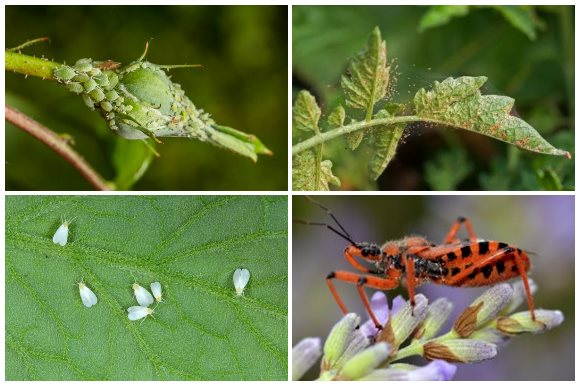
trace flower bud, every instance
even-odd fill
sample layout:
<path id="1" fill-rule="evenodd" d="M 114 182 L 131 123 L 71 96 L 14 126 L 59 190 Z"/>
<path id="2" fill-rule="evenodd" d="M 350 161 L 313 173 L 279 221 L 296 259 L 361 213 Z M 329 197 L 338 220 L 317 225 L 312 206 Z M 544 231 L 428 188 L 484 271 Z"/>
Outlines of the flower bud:
<path id="1" fill-rule="evenodd" d="M 293 347 L 292 354 L 292 380 L 299 380 L 312 366 L 321 355 L 321 343 L 319 338 L 305 338 L 298 343 L 297 345 Z"/>
<path id="2" fill-rule="evenodd" d="M 429 360 L 440 359 L 450 362 L 471 363 L 478 362 L 490 359 L 497 355 L 497 348 L 494 344 L 470 339 L 451 339 L 449 340 L 435 341 L 427 342 L 424 346 L 424 357 Z"/>
<path id="3" fill-rule="evenodd" d="M 508 284 L 504 283 L 494 286 L 487 290 L 479 297 L 459 316 L 454 325 L 454 329 L 460 337 L 464 338 L 469 336 L 477 329 L 494 318 L 505 305 L 511 300 L 511 296 L 513 292 L 512 287 Z"/>
<path id="4" fill-rule="evenodd" d="M 359 353 L 346 362 L 340 373 L 340 379 L 349 380 L 355 380 L 364 377 L 378 366 L 385 360 L 386 360 L 390 352 L 389 346 L 385 343 L 378 343 Z"/>
<path id="5" fill-rule="evenodd" d="M 342 318 L 332 329 L 325 343 L 323 353 L 324 351 L 324 356 L 322 366 L 324 370 L 332 368 L 340 358 L 347 347 L 350 336 L 360 322 L 360 318 L 354 313 L 349 313 Z"/>
<path id="6" fill-rule="evenodd" d="M 497 320 L 497 329 L 505 334 L 514 335 L 526 333 L 540 333 L 558 326 L 564 321 L 564 317 L 561 311 L 543 310 L 535 310 L 536 321 L 532 320 L 529 311 L 525 311 L 514 314 L 508 317 L 502 317 Z"/>

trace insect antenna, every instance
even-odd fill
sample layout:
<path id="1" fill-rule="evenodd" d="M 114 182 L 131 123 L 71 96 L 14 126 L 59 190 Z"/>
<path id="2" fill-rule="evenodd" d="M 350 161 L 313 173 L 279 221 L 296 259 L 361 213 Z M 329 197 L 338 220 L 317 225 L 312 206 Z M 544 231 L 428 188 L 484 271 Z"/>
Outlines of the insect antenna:
<path id="1" fill-rule="evenodd" d="M 327 208 L 321 204 L 308 196 L 304 196 L 315 205 L 325 211 L 333 220 L 337 224 L 341 231 L 338 230 L 332 226 L 326 223 L 312 222 L 301 220 L 294 220 L 293 222 L 304 224 L 306 225 L 323 226 L 330 230 L 341 237 L 350 242 L 351 244 L 356 245 L 349 233 L 346 230 L 340 223 L 333 213 Z"/>

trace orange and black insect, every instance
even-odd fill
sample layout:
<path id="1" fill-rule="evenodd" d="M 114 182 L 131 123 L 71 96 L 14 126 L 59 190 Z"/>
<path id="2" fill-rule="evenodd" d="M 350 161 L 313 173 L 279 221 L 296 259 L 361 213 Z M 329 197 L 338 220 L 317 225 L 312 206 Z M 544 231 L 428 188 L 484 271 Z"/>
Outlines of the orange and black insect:
<path id="1" fill-rule="evenodd" d="M 526 272 L 532 267 L 527 252 L 508 243 L 477 238 L 469 220 L 459 217 L 452 226 L 441 244 L 435 244 L 420 236 L 414 236 L 387 242 L 380 246 L 374 243 L 362 242 L 355 242 L 329 209 L 309 198 L 316 205 L 327 212 L 340 229 L 326 223 L 298 221 L 305 224 L 324 226 L 351 243 L 344 249 L 344 258 L 363 275 L 346 271 L 334 271 L 327 274 L 326 282 L 343 315 L 349 312 L 333 284 L 333 279 L 355 284 L 364 306 L 377 328 L 382 328 L 372 310 L 363 288 L 367 287 L 382 290 L 396 289 L 402 279 L 406 280 L 411 303 L 414 307 L 415 287 L 427 282 L 458 287 L 472 287 L 485 286 L 518 277 L 522 278 L 531 316 L 535 321 L 534 306 Z M 461 241 L 456 237 L 463 223 L 469 236 L 468 240 Z M 372 268 L 367 267 L 359 261 L 367 262 Z"/>

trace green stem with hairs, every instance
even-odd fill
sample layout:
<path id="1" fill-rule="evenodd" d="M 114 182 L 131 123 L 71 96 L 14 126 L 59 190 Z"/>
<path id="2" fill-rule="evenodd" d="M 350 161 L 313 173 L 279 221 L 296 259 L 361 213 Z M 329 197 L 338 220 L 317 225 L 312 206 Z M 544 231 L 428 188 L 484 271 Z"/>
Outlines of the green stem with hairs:
<path id="1" fill-rule="evenodd" d="M 5 70 L 31 76 L 39 77 L 43 79 L 54 80 L 53 71 L 63 64 L 51 61 L 47 59 L 26 55 L 8 50 L 5 50 Z"/>
<path id="2" fill-rule="evenodd" d="M 358 122 L 321 133 L 319 133 L 297 144 L 292 147 L 292 155 L 295 155 L 316 146 L 328 141 L 344 135 L 350 133 L 360 130 L 377 126 L 381 126 L 382 127 L 401 123 L 422 122 L 428 122 L 446 126 L 448 126 L 449 122 L 443 122 L 435 119 L 423 118 L 414 115 L 410 116 L 403 116 L 375 119 L 368 121 Z"/>

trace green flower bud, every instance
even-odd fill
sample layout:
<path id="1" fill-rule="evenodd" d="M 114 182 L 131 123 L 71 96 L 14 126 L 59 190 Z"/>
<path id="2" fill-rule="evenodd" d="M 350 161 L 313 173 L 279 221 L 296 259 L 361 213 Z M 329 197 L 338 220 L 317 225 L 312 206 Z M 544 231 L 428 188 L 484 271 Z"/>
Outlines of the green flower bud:
<path id="1" fill-rule="evenodd" d="M 379 343 L 359 353 L 352 358 L 347 362 L 345 364 L 340 373 L 340 379 L 351 380 L 355 380 L 364 377 L 375 369 L 386 359 L 390 353 L 389 345 L 385 343 Z"/>
<path id="2" fill-rule="evenodd" d="M 426 316 L 424 320 L 414 332 L 414 339 L 421 341 L 425 341 L 435 336 L 447 320 L 453 308 L 453 304 L 445 298 L 439 298 L 428 307 Z"/>
<path id="3" fill-rule="evenodd" d="M 505 334 L 514 335 L 526 333 L 540 333 L 558 326 L 563 322 L 564 317 L 561 311 L 542 310 L 535 310 L 536 321 L 532 320 L 529 311 L 525 311 L 514 314 L 508 317 L 502 317 L 497 319 L 497 329 Z"/>
<path id="4" fill-rule="evenodd" d="M 354 313 L 351 313 L 344 316 L 332 329 L 325 343 L 323 351 L 324 355 L 322 367 L 324 369 L 328 369 L 332 368 L 342 355 L 347 347 L 351 335 L 360 322 L 360 318 Z"/>

